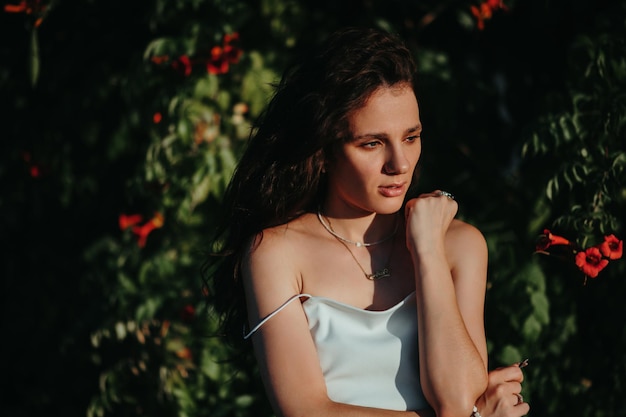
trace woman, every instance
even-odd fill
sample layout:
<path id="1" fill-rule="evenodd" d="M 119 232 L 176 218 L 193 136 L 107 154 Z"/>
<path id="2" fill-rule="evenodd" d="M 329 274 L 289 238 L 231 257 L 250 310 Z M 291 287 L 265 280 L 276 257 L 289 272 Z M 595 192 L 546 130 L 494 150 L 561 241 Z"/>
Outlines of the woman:
<path id="1" fill-rule="evenodd" d="M 379 30 L 350 28 L 334 33 L 317 53 L 311 54 L 284 76 L 263 117 L 259 121 L 229 187 L 225 206 L 229 216 L 218 236 L 222 257 L 214 273 L 214 304 L 225 316 L 225 326 L 241 330 L 242 322 L 249 324 L 244 338 L 251 338 L 267 392 L 276 413 L 281 416 L 520 416 L 530 409 L 519 394 L 523 375 L 517 365 L 488 373 L 483 317 L 488 248 L 478 229 L 455 218 L 458 205 L 451 194 L 438 190 L 411 197 L 409 191 L 420 155 L 422 126 L 415 91 L 415 66 L 410 53 L 397 37 Z"/>

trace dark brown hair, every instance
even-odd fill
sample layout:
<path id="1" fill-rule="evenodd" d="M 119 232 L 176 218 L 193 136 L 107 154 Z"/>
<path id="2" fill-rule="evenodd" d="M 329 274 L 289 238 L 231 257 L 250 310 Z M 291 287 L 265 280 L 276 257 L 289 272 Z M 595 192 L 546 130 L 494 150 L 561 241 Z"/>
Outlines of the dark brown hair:
<path id="1" fill-rule="evenodd" d="M 251 238 L 261 233 L 266 228 L 286 223 L 308 211 L 312 211 L 325 194 L 325 184 L 323 170 L 326 158 L 332 157 L 333 146 L 350 139 L 348 116 L 362 107 L 373 92 L 381 87 L 405 84 L 415 89 L 415 66 L 411 53 L 397 36 L 382 30 L 369 28 L 347 28 L 334 33 L 314 52 L 306 55 L 284 73 L 272 99 L 254 127 L 246 150 L 239 163 L 225 195 L 224 206 L 225 219 L 221 224 L 213 242 L 216 253 L 208 260 L 205 270 L 210 302 L 222 317 L 224 331 L 233 336 L 232 342 L 240 341 L 246 317 L 246 309 L 239 268 L 242 257 Z"/>

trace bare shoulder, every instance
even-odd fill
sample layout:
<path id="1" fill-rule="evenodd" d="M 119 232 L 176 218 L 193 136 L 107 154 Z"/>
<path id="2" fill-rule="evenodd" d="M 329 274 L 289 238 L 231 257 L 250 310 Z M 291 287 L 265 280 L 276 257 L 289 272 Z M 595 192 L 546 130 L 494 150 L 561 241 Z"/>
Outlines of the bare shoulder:
<path id="1" fill-rule="evenodd" d="M 289 223 L 266 229 L 250 240 L 242 261 L 242 274 L 244 286 L 251 313 L 258 318 L 272 311 L 286 300 L 302 291 L 301 256 L 302 251 L 298 248 L 302 245 L 303 237 L 303 230 L 298 219 Z"/>
<path id="2" fill-rule="evenodd" d="M 486 240 L 482 232 L 475 226 L 460 220 L 456 219 L 451 223 L 446 236 L 446 250 L 452 268 L 463 266 L 486 267 L 487 259 L 487 245 Z"/>
<path id="3" fill-rule="evenodd" d="M 270 279 L 274 276 L 281 276 L 281 280 L 285 281 L 285 276 L 290 275 L 295 275 L 297 270 L 297 264 L 296 259 L 292 256 L 294 240 L 293 232 L 290 229 L 289 224 L 285 224 L 263 230 L 249 241 L 247 250 L 244 256 L 244 274 L 254 279 L 261 277 L 265 280 Z M 265 273 L 272 270 L 275 273 L 269 274 Z"/>
<path id="4" fill-rule="evenodd" d="M 468 244 L 485 244 L 485 240 L 484 236 L 480 230 L 475 226 L 471 224 L 464 221 L 458 219 L 454 219 L 451 224 L 448 230 L 448 234 L 447 238 L 459 239 L 466 242 Z"/>

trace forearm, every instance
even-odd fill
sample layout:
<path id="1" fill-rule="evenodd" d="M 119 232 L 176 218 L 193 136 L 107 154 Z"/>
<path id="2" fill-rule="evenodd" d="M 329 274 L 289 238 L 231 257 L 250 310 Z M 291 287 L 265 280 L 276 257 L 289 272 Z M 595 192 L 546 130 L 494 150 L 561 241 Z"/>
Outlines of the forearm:
<path id="1" fill-rule="evenodd" d="M 414 259 L 416 270 L 416 292 L 418 299 L 418 315 L 420 370 L 421 384 L 426 398 L 440 416 L 469 415 L 475 400 L 485 391 L 487 384 L 487 374 L 486 367 L 479 352 L 468 333 L 457 303 L 457 297 L 449 267 L 444 255 L 440 253 L 430 253 L 426 256 L 416 253 Z"/>
<path id="2" fill-rule="evenodd" d="M 426 410 L 408 411 L 389 410 L 358 406 L 328 401 L 324 406 L 314 406 L 311 413 L 299 413 L 298 416 L 317 417 L 436 417 L 434 412 L 430 409 Z"/>

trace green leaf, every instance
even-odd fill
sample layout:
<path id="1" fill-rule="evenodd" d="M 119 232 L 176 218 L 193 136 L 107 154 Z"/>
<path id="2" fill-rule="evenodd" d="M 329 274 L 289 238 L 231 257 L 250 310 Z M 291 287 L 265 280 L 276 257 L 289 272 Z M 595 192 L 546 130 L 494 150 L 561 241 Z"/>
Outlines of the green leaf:
<path id="1" fill-rule="evenodd" d="M 524 337 L 527 341 L 535 341 L 539 338 L 542 328 L 542 326 L 538 319 L 533 315 L 527 317 L 522 326 L 521 332 Z"/>
<path id="2" fill-rule="evenodd" d="M 211 74 L 207 74 L 207 76 L 199 79 L 195 86 L 193 96 L 200 100 L 208 98 L 214 98 L 218 92 L 219 86 L 219 81 L 217 76 Z"/>
<path id="3" fill-rule="evenodd" d="M 30 79 L 32 87 L 36 86 L 39 76 L 40 68 L 40 64 L 39 47 L 37 29 L 33 28 L 31 31 L 30 56 L 30 63 L 29 67 L 30 71 Z"/>
<path id="4" fill-rule="evenodd" d="M 534 316 L 537 320 L 539 324 L 544 325 L 548 325 L 550 320 L 549 309 L 549 300 L 543 292 L 535 292 L 531 294 L 531 304 L 534 309 Z"/>
<path id="5" fill-rule="evenodd" d="M 504 365 L 508 365 L 519 362 L 522 358 L 522 354 L 520 352 L 517 347 L 510 345 L 505 345 L 498 356 L 499 362 Z"/>
<path id="6" fill-rule="evenodd" d="M 122 290 L 130 294 L 134 294 L 138 291 L 136 286 L 132 279 L 126 275 L 122 270 L 118 274 L 118 281 Z"/>

